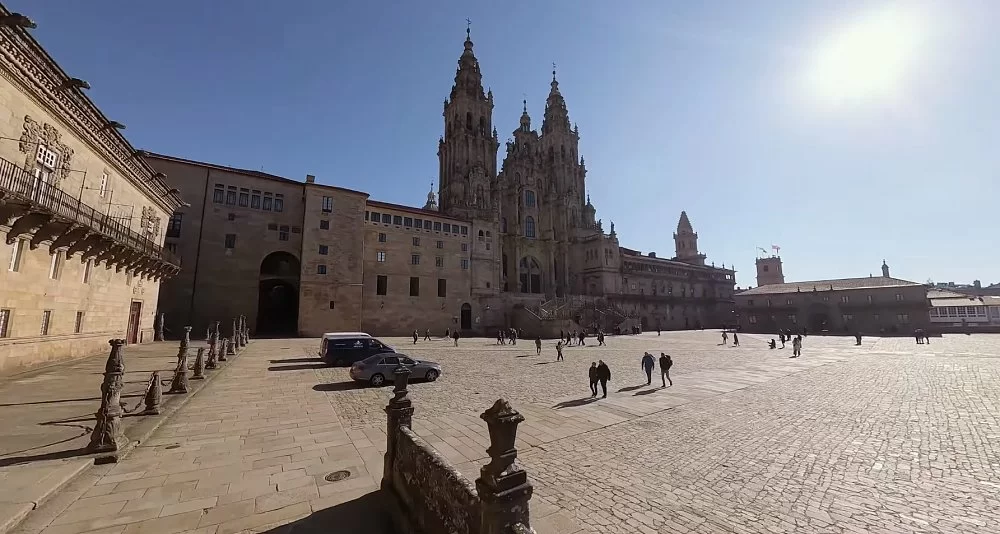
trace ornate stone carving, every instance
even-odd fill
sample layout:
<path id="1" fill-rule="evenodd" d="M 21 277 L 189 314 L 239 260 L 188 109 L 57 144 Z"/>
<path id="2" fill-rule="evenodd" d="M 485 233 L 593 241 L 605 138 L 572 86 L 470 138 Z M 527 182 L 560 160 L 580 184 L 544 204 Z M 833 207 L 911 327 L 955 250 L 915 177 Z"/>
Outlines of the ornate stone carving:
<path id="1" fill-rule="evenodd" d="M 152 207 L 147 206 L 142 208 L 142 211 L 140 219 L 140 228 L 150 239 L 155 240 L 158 238 L 160 231 L 161 218 L 156 214 L 156 210 Z"/>
<path id="2" fill-rule="evenodd" d="M 162 401 L 162 391 L 159 371 L 153 371 L 149 383 L 144 399 L 145 408 L 139 415 L 156 415 L 160 413 L 159 406 Z"/>
<path id="3" fill-rule="evenodd" d="M 190 343 L 190 332 L 193 327 L 187 326 L 184 329 L 184 336 L 181 340 L 177 358 L 177 366 L 176 366 L 170 389 L 167 393 L 187 393 L 188 389 L 187 362 L 188 357 L 187 353 Z"/>
<path id="4" fill-rule="evenodd" d="M 102 397 L 101 407 L 96 414 L 96 424 L 87 450 L 91 452 L 112 452 L 123 448 L 128 442 L 124 435 L 121 425 L 121 419 L 123 412 L 121 405 L 121 392 L 123 385 L 124 362 L 122 354 L 122 347 L 125 343 L 125 339 L 113 339 L 108 342 L 112 347 L 106 366 L 103 383 L 101 387 Z"/>
<path id="5" fill-rule="evenodd" d="M 19 150 L 26 154 L 24 168 L 30 172 L 39 167 L 37 160 L 38 147 L 40 143 L 59 155 L 53 170 L 51 184 L 56 185 L 69 174 L 74 150 L 65 144 L 61 142 L 61 134 L 55 126 L 47 123 L 40 123 L 29 116 L 25 114 L 22 134 L 19 140 Z"/>

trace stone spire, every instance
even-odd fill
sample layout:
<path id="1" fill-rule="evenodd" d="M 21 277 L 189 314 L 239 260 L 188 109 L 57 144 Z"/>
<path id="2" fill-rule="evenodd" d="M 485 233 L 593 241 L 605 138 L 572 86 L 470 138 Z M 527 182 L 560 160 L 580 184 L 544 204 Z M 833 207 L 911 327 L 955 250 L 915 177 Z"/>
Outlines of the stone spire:
<path id="1" fill-rule="evenodd" d="M 703 266 L 706 256 L 698 252 L 697 240 L 698 234 L 694 231 L 691 223 L 685 211 L 682 211 L 679 220 L 676 233 L 674 233 L 676 259 L 685 262 Z"/>
<path id="2" fill-rule="evenodd" d="M 542 128 L 543 133 L 547 133 L 551 131 L 558 130 L 570 131 L 571 130 L 567 107 L 564 99 L 559 90 L 559 86 L 556 76 L 555 66 L 553 63 L 552 80 L 550 84 L 550 91 L 546 101 L 545 110 Z"/>
<path id="3" fill-rule="evenodd" d="M 526 107 L 526 98 L 523 101 L 523 109 L 522 114 L 520 118 L 520 127 L 522 131 L 526 132 L 530 131 L 531 127 L 530 126 L 531 120 Z"/>
<path id="4" fill-rule="evenodd" d="M 681 211 L 680 218 L 677 227 L 678 234 L 682 232 L 682 231 L 693 232 L 693 228 L 687 215 L 685 211 Z"/>
<path id="5" fill-rule="evenodd" d="M 478 61 L 474 54 L 470 28 L 467 27 L 467 35 L 464 45 L 464 50 L 458 61 L 458 66 L 455 78 L 455 83 L 452 89 L 450 97 L 453 101 L 460 93 L 479 98 L 486 98 L 482 84 L 482 76 Z"/>
<path id="6" fill-rule="evenodd" d="M 426 202 L 422 209 L 436 211 L 438 210 L 437 202 L 433 188 L 433 182 L 431 182 L 431 186 L 426 198 Z"/>

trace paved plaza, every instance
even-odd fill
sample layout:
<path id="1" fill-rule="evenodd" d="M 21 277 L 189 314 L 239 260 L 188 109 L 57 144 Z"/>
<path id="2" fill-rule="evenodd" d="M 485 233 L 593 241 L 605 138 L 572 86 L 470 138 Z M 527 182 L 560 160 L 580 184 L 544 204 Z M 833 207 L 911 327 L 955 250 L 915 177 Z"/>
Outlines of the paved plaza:
<path id="1" fill-rule="evenodd" d="M 567 347 L 565 362 L 555 362 L 554 341 L 546 341 L 539 357 L 531 339 L 502 347 L 487 339 L 436 340 L 384 339 L 412 357 L 440 362 L 445 370 L 438 382 L 411 384 L 415 431 L 472 480 L 485 460 L 488 440 L 480 414 L 501 395 L 526 416 L 518 435 L 519 456 L 533 483 L 532 525 L 540 534 L 674 532 L 1000 532 L 1000 336 L 948 336 L 917 346 L 911 338 L 866 338 L 859 348 L 852 338 L 807 337 L 801 358 L 790 360 L 791 349 L 768 350 L 765 335 L 742 335 L 740 347 L 723 346 L 716 331 L 608 337 L 608 347 Z M 24 521 L 16 530 L 19 534 L 132 533 L 339 532 L 388 532 L 376 490 L 382 473 L 388 388 L 374 389 L 351 383 L 346 369 L 325 367 L 316 359 L 317 339 L 256 340 L 122 462 L 88 468 Z M 673 355 L 673 387 L 646 386 L 639 360 L 643 351 Z M 608 399 L 590 400 L 586 368 L 599 358 L 607 362 L 613 373 Z M 4 412 L 3 424 L 26 430 L 46 403 L 22 406 L 22 416 Z M 36 383 L 57 383 L 58 367 L 28 377 Z M 339 470 L 347 478 L 331 482 L 326 476 Z"/>

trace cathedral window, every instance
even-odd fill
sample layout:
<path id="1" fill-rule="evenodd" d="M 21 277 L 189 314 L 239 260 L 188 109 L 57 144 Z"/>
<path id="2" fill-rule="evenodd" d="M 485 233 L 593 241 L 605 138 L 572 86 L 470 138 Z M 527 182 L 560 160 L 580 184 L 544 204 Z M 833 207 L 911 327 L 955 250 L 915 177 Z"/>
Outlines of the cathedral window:
<path id="1" fill-rule="evenodd" d="M 536 237 L 535 232 L 535 222 L 533 217 L 529 216 L 525 220 L 525 231 L 524 233 L 525 237 L 534 238 Z"/>
<path id="2" fill-rule="evenodd" d="M 519 284 L 521 293 L 542 293 L 541 280 L 541 268 L 539 263 L 534 257 L 525 257 L 520 260 Z"/>
<path id="3" fill-rule="evenodd" d="M 492 236 L 491 235 L 491 231 L 486 231 L 486 239 L 489 240 L 490 240 Z"/>
<path id="4" fill-rule="evenodd" d="M 507 221 L 505 217 L 501 219 L 501 232 L 506 234 L 507 230 Z"/>
<path id="5" fill-rule="evenodd" d="M 478 233 L 478 239 L 479 241 L 483 241 L 484 239 L 484 231 L 482 230 L 481 229 Z"/>
<path id="6" fill-rule="evenodd" d="M 533 207 L 536 205 L 535 192 L 527 189 L 525 192 L 525 203 L 526 207 Z"/>
<path id="7" fill-rule="evenodd" d="M 480 134 L 484 135 L 485 136 L 487 131 L 487 127 L 486 125 L 485 118 L 484 117 L 480 117 L 479 122 L 479 128 Z"/>
<path id="8" fill-rule="evenodd" d="M 473 127 L 473 121 L 471 112 L 467 112 L 466 117 L 466 129 L 470 131 L 472 131 Z"/>

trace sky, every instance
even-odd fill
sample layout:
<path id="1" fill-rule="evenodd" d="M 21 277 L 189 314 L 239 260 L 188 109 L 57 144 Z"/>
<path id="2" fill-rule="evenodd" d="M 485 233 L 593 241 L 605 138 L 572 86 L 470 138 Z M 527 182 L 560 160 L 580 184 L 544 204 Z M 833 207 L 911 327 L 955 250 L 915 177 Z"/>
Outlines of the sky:
<path id="1" fill-rule="evenodd" d="M 155 3 L 120 0 L 6 0 L 6 7 L 30 16 L 39 26 L 31 32 L 68 73 L 92 84 L 88 94 L 110 118 L 128 125 L 124 133 L 136 148 L 300 179 L 313 173 L 320 182 L 369 192 L 374 200 L 420 206 L 437 174 L 437 140 L 443 132 L 442 104 L 451 89 L 468 19 L 485 83 L 495 94 L 494 122 L 503 146 L 517 125 L 524 98 L 535 127 L 540 126 L 553 63 L 588 167 L 587 187 L 606 230 L 613 220 L 622 246 L 672 257 L 679 211 L 686 210 L 709 262 L 736 268 L 738 286 L 756 286 L 754 257 L 778 244 L 787 282 L 878 274 L 884 258 L 895 277 L 916 281 L 1000 283 L 1000 249 L 996 245 L 1000 222 L 992 205 L 1000 188 L 1000 54 L 989 32 L 1000 20 L 1000 2 L 970 0 L 886 2 L 860 1 L 681 2 L 664 0 L 608 2 L 570 0 L 486 2 L 175 0 Z"/>

